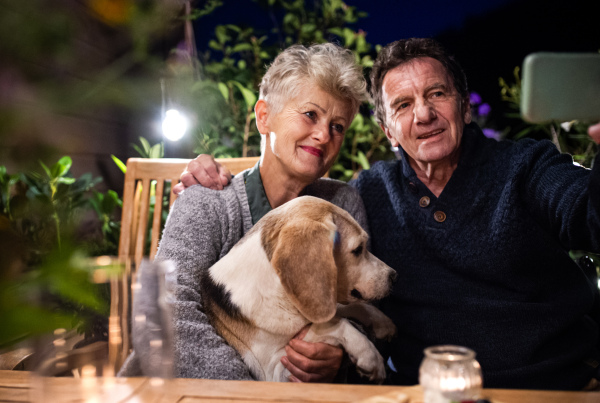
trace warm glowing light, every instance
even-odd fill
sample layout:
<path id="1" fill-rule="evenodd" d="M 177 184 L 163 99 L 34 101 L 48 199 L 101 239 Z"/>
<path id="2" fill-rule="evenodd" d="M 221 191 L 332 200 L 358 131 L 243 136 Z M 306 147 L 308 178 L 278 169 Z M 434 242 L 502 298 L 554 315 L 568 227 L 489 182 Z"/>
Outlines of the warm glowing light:
<path id="1" fill-rule="evenodd" d="M 175 109 L 171 109 L 166 111 L 162 126 L 163 135 L 170 141 L 177 141 L 181 139 L 187 130 L 188 126 L 188 122 L 184 115 Z"/>
<path id="2" fill-rule="evenodd" d="M 97 371 L 96 373 L 96 368 L 94 365 L 86 364 L 88 365 L 84 365 L 81 369 L 81 378 L 83 379 L 87 379 L 91 378 L 96 377 Z"/>
<path id="3" fill-rule="evenodd" d="M 100 256 L 96 257 L 96 265 L 101 266 L 106 266 L 112 264 L 113 258 L 109 256 L 105 255 L 104 256 Z"/>

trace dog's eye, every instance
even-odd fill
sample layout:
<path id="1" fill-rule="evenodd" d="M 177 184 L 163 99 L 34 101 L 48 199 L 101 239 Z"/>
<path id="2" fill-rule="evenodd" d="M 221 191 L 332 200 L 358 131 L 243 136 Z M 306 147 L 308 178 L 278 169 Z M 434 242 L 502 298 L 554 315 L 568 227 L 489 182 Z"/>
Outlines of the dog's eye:
<path id="1" fill-rule="evenodd" d="M 363 250 L 363 246 L 361 245 L 358 246 L 358 247 L 353 250 L 352 251 L 351 253 L 357 257 L 361 255 Z"/>

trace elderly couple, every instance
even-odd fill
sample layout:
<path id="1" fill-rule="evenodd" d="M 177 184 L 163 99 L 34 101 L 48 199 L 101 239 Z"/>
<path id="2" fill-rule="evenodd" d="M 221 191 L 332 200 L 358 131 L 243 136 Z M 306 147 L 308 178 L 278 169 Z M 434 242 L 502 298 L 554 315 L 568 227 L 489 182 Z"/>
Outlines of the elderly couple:
<path id="1" fill-rule="evenodd" d="M 159 260 L 171 259 L 176 263 L 178 279 L 175 308 L 175 376 L 226 379 L 252 379 L 240 356 L 217 335 L 204 314 L 198 287 L 199 273 L 217 262 L 265 213 L 300 195 L 312 195 L 329 201 L 348 211 L 371 235 L 372 252 L 398 272 L 398 281 L 380 307 L 397 325 L 398 336 L 385 350 L 392 384 L 416 384 L 424 347 L 441 344 L 458 344 L 474 349 L 482 366 L 486 388 L 587 389 L 598 387 L 600 355 L 600 297 L 589 270 L 579 267 L 569 256 L 570 249 L 600 252 L 600 170 L 598 158 L 592 171 L 573 164 L 571 156 L 560 154 L 549 141 L 498 142 L 486 138 L 472 121 L 465 73 L 436 41 L 429 39 L 408 39 L 391 43 L 381 51 L 371 72 L 371 94 L 378 120 L 391 144 L 401 150 L 400 160 L 376 163 L 350 184 L 321 178 L 335 161 L 346 131 L 365 96 L 365 80 L 351 52 L 332 44 L 289 47 L 277 57 L 264 76 L 255 108 L 257 127 L 262 136 L 262 158 L 257 166 L 232 178 L 208 156 L 201 156 L 189 165 L 176 191 L 200 182 L 182 192 L 170 213 L 157 256 Z M 290 381 L 333 381 L 341 366 L 343 350 L 326 344 L 304 342 L 301 335 L 289 343 L 282 361 L 292 374 Z M 136 346 L 122 373 L 130 376 L 144 367 L 144 353 Z M 599 144 L 600 125 L 595 125 L 588 133 Z"/>

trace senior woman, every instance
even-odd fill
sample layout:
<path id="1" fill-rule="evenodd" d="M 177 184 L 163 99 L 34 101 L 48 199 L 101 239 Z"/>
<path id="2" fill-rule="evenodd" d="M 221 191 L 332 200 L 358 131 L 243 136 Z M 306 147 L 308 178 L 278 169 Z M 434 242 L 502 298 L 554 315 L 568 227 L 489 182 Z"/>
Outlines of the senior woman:
<path id="1" fill-rule="evenodd" d="M 320 179 L 329 169 L 338 155 L 346 131 L 366 96 L 366 83 L 352 53 L 334 44 L 322 44 L 306 47 L 297 45 L 284 50 L 274 61 L 262 79 L 259 99 L 255 106 L 256 123 L 261 136 L 261 160 L 255 167 L 237 175 L 223 191 L 216 191 L 199 186 L 193 186 L 181 193 L 170 212 L 156 258 L 156 261 L 171 260 L 176 264 L 177 278 L 174 308 L 174 373 L 175 377 L 223 379 L 252 379 L 239 354 L 222 340 L 211 326 L 202 310 L 202 297 L 199 292 L 200 273 L 210 267 L 221 258 L 269 211 L 301 195 L 311 195 L 327 200 L 349 212 L 362 226 L 366 227 L 364 208 L 356 190 L 339 181 Z M 332 381 L 340 365 L 343 351 L 334 346 L 321 345 L 309 378 L 316 381 Z M 131 376 L 142 372 L 149 354 L 142 345 L 137 345 L 134 338 L 134 352 L 128 359 L 120 375 Z M 295 340 L 299 349 L 310 355 L 311 344 Z"/>

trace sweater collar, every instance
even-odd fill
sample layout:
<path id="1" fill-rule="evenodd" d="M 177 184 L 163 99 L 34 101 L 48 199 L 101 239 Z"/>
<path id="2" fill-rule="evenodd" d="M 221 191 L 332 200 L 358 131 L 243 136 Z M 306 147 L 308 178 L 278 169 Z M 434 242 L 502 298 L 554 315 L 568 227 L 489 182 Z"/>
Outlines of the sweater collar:
<path id="1" fill-rule="evenodd" d="M 273 209 L 268 201 L 260 173 L 259 164 L 258 162 L 252 169 L 244 172 L 244 180 L 248 202 L 252 218 L 252 223 L 255 224 L 265 215 Z"/>

